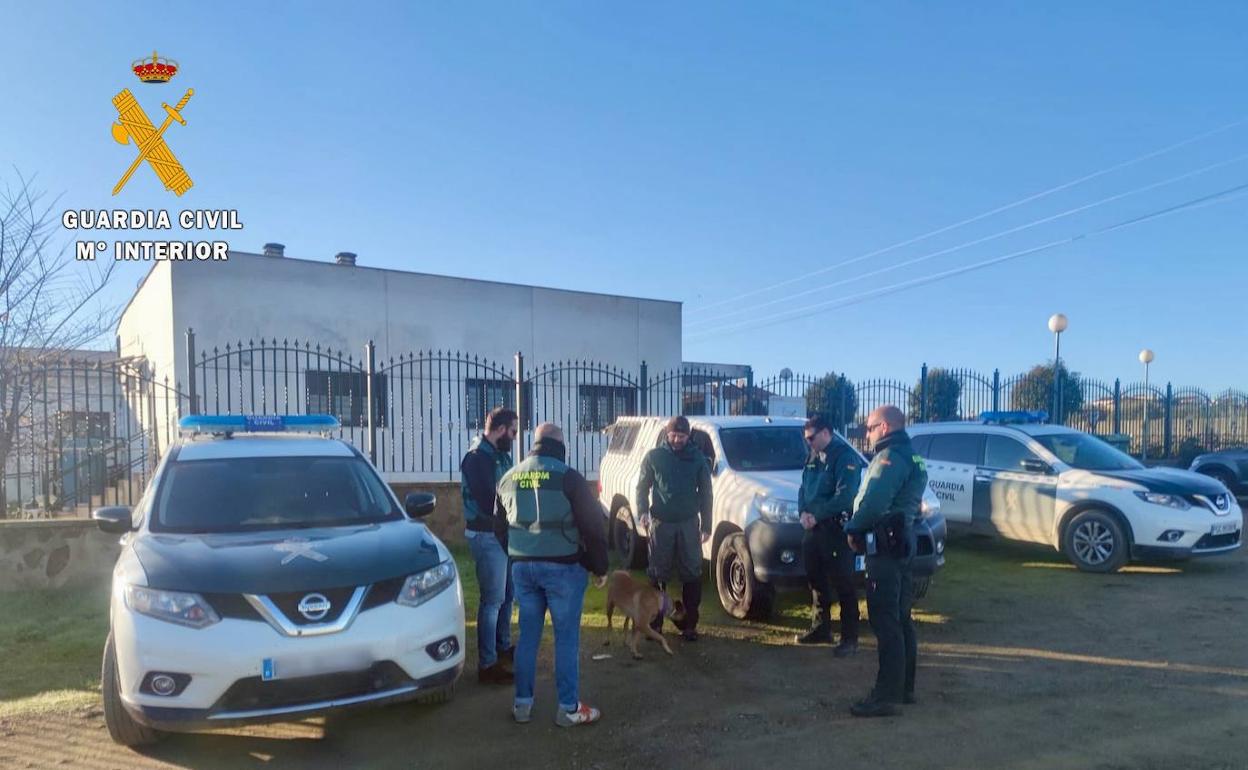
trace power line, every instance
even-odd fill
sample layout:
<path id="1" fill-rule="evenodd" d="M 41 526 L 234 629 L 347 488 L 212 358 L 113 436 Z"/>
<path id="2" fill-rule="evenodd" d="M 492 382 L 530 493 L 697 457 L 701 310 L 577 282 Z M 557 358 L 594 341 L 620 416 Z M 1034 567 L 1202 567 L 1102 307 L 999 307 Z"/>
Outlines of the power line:
<path id="1" fill-rule="evenodd" d="M 1167 146 L 1058 185 L 960 221 L 890 245 L 836 264 L 824 267 L 784 281 L 691 309 L 687 312 L 693 314 L 700 313 L 716 307 L 735 302 L 780 288 L 910 245 L 1046 197 L 1114 172 L 1163 155 L 1247 123 L 1248 117 L 1243 117 L 1226 125 L 1204 132 Z"/>
<path id="2" fill-rule="evenodd" d="M 1240 198 L 1236 193 L 1248 191 L 1248 182 L 1139 216 L 1080 234 L 964 266 L 815 304 L 744 322 L 725 328 L 693 335 L 690 339 L 699 339 L 767 327 L 803 317 L 823 309 L 846 306 L 927 284 L 1045 251 L 1154 220 L 1166 216 Z"/>
<path id="3" fill-rule="evenodd" d="M 788 302 L 798 298 L 909 266 L 994 240 L 1045 224 L 1134 195 L 1179 182 L 1219 168 L 1248 160 L 1248 154 L 1243 154 L 1234 158 L 1222 161 L 1160 181 L 1148 184 L 1052 215 L 969 241 L 851 277 L 807 289 L 779 298 L 737 309 L 707 318 L 695 320 L 688 326 L 701 326 L 736 316 L 754 312 L 759 309 Z"/>

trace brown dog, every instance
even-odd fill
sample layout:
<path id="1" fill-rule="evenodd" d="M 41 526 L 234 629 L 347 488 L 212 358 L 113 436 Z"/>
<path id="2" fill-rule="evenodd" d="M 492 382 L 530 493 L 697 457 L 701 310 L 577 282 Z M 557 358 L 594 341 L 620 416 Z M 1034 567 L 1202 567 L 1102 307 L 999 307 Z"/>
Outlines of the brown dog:
<path id="1" fill-rule="evenodd" d="M 613 630 L 612 621 L 614 608 L 618 607 L 625 617 L 621 628 L 627 630 L 631 620 L 632 627 L 628 642 L 634 659 L 642 658 L 637 646 L 642 634 L 660 643 L 669 656 L 674 654 L 664 637 L 649 625 L 663 610 L 663 597 L 659 590 L 647 584 L 636 581 L 627 571 L 618 570 L 610 574 L 606 605 L 606 614 L 608 626 L 608 637 L 604 645 L 609 645 Z M 677 616 L 679 611 L 674 611 L 672 617 L 679 627 L 683 619 Z M 604 578 L 598 584 L 601 588 L 608 578 Z"/>

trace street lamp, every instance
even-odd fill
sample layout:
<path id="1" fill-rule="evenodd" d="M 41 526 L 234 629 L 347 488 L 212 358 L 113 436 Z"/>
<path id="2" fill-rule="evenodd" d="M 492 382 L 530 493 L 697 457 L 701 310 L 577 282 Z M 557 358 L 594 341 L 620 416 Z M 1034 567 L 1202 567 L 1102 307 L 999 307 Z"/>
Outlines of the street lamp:
<path id="1" fill-rule="evenodd" d="M 1149 403 L 1151 399 L 1151 392 L 1149 388 L 1149 366 L 1155 358 L 1154 352 L 1150 349 L 1144 348 L 1139 354 L 1138 358 L 1140 362 L 1144 364 L 1145 370 L 1144 386 L 1145 390 L 1144 415 L 1143 441 L 1141 459 L 1143 461 L 1147 459 L 1147 454 L 1149 435 Z"/>
<path id="2" fill-rule="evenodd" d="M 1062 424 L 1062 381 L 1060 363 L 1060 335 L 1068 328 L 1068 319 L 1064 314 L 1058 313 L 1051 316 L 1048 322 L 1048 328 L 1055 336 L 1054 381 L 1054 396 L 1053 423 Z"/>

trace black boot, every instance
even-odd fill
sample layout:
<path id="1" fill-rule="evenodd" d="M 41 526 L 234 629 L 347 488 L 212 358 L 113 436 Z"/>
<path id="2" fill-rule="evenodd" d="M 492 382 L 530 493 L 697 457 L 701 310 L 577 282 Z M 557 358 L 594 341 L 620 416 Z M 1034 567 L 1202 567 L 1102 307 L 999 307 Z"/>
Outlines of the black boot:
<path id="1" fill-rule="evenodd" d="M 701 581 L 695 581 L 682 584 L 682 600 L 684 607 L 685 617 L 681 628 L 683 638 L 687 641 L 698 641 L 697 628 L 702 591 Z"/>
<path id="2" fill-rule="evenodd" d="M 822 644 L 828 644 L 832 642 L 832 627 L 828 609 L 816 609 L 814 615 L 811 630 L 805 634 L 796 636 L 795 640 L 797 644 L 805 645 Z"/>
<path id="3" fill-rule="evenodd" d="M 858 649 L 858 643 L 856 638 L 847 638 L 842 635 L 840 643 L 834 648 L 833 653 L 835 657 L 840 658 L 848 657 L 857 653 Z"/>
<path id="4" fill-rule="evenodd" d="M 893 703 L 875 700 L 874 698 L 870 697 L 852 705 L 850 709 L 852 715 L 859 717 L 874 717 L 897 716 L 901 714 L 901 710 L 897 705 Z"/>

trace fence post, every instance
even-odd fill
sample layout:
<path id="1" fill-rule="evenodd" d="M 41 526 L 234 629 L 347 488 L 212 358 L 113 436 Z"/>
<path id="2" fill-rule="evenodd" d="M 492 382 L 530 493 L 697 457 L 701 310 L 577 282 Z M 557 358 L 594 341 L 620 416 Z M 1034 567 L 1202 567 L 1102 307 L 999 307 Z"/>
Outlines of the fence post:
<path id="1" fill-rule="evenodd" d="M 918 394 L 919 398 L 919 422 L 927 422 L 928 407 L 926 397 L 926 390 L 928 370 L 927 363 L 922 363 Z"/>
<path id="2" fill-rule="evenodd" d="M 1167 383 L 1163 417 L 1163 454 L 1166 458 L 1170 457 L 1172 446 L 1172 383 Z"/>
<path id="3" fill-rule="evenodd" d="M 748 365 L 745 367 L 746 373 L 746 379 L 745 400 L 741 412 L 744 415 L 750 415 L 754 414 L 753 404 L 754 390 L 754 375 L 752 366 Z"/>
<path id="4" fill-rule="evenodd" d="M 1114 383 L 1113 400 L 1113 434 L 1121 434 L 1121 388 L 1120 379 L 1116 378 Z"/>
<path id="5" fill-rule="evenodd" d="M 639 398 L 638 400 L 639 406 L 638 415 L 649 415 L 648 392 L 648 368 L 647 363 L 644 359 L 640 364 L 639 375 Z"/>
<path id="6" fill-rule="evenodd" d="M 513 446 L 513 457 L 523 457 L 524 435 L 524 416 L 525 412 L 524 397 L 524 380 L 523 355 L 518 350 L 514 358 L 515 400 L 517 417 L 517 436 Z"/>
<path id="7" fill-rule="evenodd" d="M 994 369 L 993 375 L 992 396 L 993 411 L 1000 411 L 1000 380 L 999 369 Z"/>
<path id="8" fill-rule="evenodd" d="M 188 327 L 186 334 L 186 375 L 188 383 L 188 392 L 190 403 L 189 415 L 195 415 L 199 414 L 197 395 L 197 385 L 195 375 L 195 358 L 196 354 L 195 337 L 193 328 Z"/>
<path id="9" fill-rule="evenodd" d="M 848 383 L 843 374 L 838 375 L 838 391 L 840 395 L 840 401 L 841 433 L 844 437 L 851 417 L 846 414 L 848 405 L 847 390 Z"/>
<path id="10" fill-rule="evenodd" d="M 365 401 L 367 436 L 367 450 L 370 462 L 376 464 L 376 426 L 374 412 L 374 407 L 376 402 L 375 375 L 375 346 L 373 341 L 369 340 L 365 347 L 366 387 Z"/>

